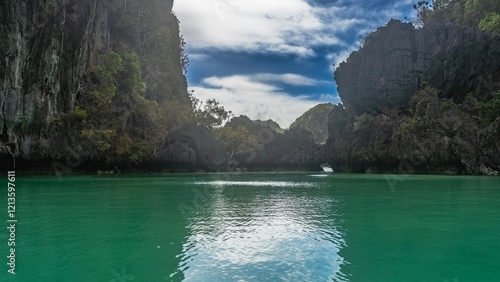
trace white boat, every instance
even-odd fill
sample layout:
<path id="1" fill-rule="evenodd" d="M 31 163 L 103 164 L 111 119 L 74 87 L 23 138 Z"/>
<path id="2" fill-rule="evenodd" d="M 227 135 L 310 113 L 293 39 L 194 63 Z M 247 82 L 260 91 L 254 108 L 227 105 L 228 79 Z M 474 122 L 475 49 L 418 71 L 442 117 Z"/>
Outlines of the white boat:
<path id="1" fill-rule="evenodd" d="M 321 164 L 321 168 L 322 168 L 324 172 L 331 172 L 329 173 L 333 172 L 333 170 L 328 163 L 323 163 L 325 164 Z"/>

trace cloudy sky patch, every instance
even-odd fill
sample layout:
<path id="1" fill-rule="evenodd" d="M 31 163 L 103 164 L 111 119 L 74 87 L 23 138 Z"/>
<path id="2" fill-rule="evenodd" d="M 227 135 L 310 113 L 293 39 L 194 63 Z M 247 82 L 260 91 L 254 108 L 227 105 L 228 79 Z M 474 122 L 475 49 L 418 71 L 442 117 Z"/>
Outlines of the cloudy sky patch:
<path id="1" fill-rule="evenodd" d="M 285 128 L 304 112 L 318 103 L 329 102 L 336 103 L 340 101 L 333 78 L 333 70 L 353 51 L 358 49 L 364 36 L 378 27 L 385 24 L 392 18 L 403 19 L 407 16 L 411 18 L 413 1 L 407 0 L 384 1 L 380 0 L 234 0 L 183 0 L 174 2 L 174 10 L 180 21 L 181 32 L 187 43 L 186 51 L 190 60 L 187 79 L 191 89 L 195 91 L 195 95 L 202 100 L 215 98 L 224 106 L 238 115 L 244 114 L 253 119 L 273 119 Z"/>
<path id="2" fill-rule="evenodd" d="M 244 114 L 253 119 L 257 119 L 266 120 L 271 119 L 277 122 L 283 127 L 287 127 L 298 117 L 306 111 L 321 102 L 335 102 L 335 96 L 327 94 L 323 94 L 313 99 L 307 95 L 290 95 L 283 91 L 283 88 L 276 85 L 276 83 L 292 85 L 314 85 L 321 82 L 316 82 L 312 79 L 294 74 L 286 74 L 280 75 L 263 73 L 252 75 L 237 75 L 226 77 L 209 77 L 204 79 L 199 86 L 192 87 L 196 96 L 201 100 L 212 99 L 216 99 L 223 102 L 225 108 L 234 112 L 236 116 Z"/>

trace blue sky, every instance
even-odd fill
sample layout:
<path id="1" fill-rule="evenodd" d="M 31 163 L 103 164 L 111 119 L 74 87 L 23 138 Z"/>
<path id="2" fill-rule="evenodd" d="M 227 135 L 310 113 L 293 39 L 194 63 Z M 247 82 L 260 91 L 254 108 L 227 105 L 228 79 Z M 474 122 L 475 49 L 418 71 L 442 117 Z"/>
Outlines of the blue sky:
<path id="1" fill-rule="evenodd" d="M 195 95 L 202 100 L 216 98 L 227 110 L 231 110 L 236 115 L 246 115 L 253 119 L 272 119 L 285 128 L 303 113 L 318 103 L 330 102 L 336 103 L 340 102 L 333 77 L 334 67 L 346 59 L 351 52 L 358 49 L 364 36 L 378 27 L 384 25 L 392 18 L 402 19 L 415 15 L 412 6 L 416 1 L 410 0 L 389 1 L 373 0 L 237 0 L 175 0 L 173 9 L 180 21 L 181 32 L 187 44 L 186 52 L 190 61 L 187 77 L 190 90 L 194 90 Z"/>

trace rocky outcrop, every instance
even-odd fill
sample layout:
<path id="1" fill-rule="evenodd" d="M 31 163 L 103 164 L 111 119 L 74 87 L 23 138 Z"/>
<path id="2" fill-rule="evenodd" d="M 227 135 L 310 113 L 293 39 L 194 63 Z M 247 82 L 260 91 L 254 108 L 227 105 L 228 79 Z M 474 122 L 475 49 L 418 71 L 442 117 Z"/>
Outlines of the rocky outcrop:
<path id="1" fill-rule="evenodd" d="M 159 151 L 158 156 L 158 160 L 167 164 L 176 164 L 184 166 L 193 167 L 197 164 L 197 157 L 195 151 L 189 147 L 182 143 L 178 141 L 174 141 L 174 143 L 168 145 L 163 149 Z"/>
<path id="2" fill-rule="evenodd" d="M 420 29 L 414 29 L 412 24 L 391 20 L 388 24 L 369 35 L 361 49 L 351 54 L 347 61 L 341 64 L 335 72 L 338 89 L 343 105 L 335 106 L 329 117 L 329 138 L 327 142 L 327 156 L 335 169 L 343 171 L 366 172 L 467 174 L 496 175 L 500 168 L 499 117 L 491 123 L 491 118 L 484 118 L 477 107 L 477 103 L 466 99 L 467 93 L 472 93 L 478 101 L 493 99 L 491 94 L 500 89 L 500 36 L 470 28 L 442 22 L 433 22 Z"/>
<path id="3" fill-rule="evenodd" d="M 312 108 L 305 113 L 290 125 L 290 128 L 299 128 L 303 129 L 312 133 L 314 139 L 317 144 L 325 144 L 328 137 L 328 118 L 333 106 L 331 103 L 327 103 L 323 104 L 320 104 Z"/>
<path id="4" fill-rule="evenodd" d="M 224 150 L 206 130 L 199 126 L 191 125 L 180 129 L 170 134 L 164 145 L 160 149 L 156 159 L 167 166 L 175 168 L 176 166 L 183 167 L 190 167 L 192 170 L 201 169 L 208 171 L 221 171 L 226 169 L 227 161 L 227 156 Z"/>
<path id="5" fill-rule="evenodd" d="M 353 52 L 345 62 L 340 64 L 335 73 L 339 94 L 345 106 L 349 110 L 359 114 L 365 112 L 381 113 L 386 109 L 394 107 L 405 107 L 411 97 L 425 82 L 440 90 L 439 97 L 444 98 L 452 98 L 456 101 L 461 101 L 467 93 L 473 92 L 486 99 L 493 89 L 500 89 L 500 36 L 489 33 L 481 32 L 476 29 L 443 22 L 433 22 L 420 29 L 415 29 L 411 23 L 403 23 L 397 20 L 391 20 L 388 24 L 366 37 L 364 45 L 359 51 Z"/>
<path id="6" fill-rule="evenodd" d="M 337 170 L 357 172 L 423 173 L 458 174 L 482 174 L 495 175 L 500 168 L 499 158 L 500 154 L 499 134 L 500 130 L 500 118 L 486 126 L 474 118 L 473 114 L 469 113 L 465 105 L 456 104 L 450 99 L 442 99 L 438 97 L 439 91 L 432 88 L 425 88 L 414 95 L 408 104 L 408 113 L 395 109 L 389 113 L 370 115 L 356 116 L 350 115 L 342 106 L 336 106 L 330 116 L 330 137 L 327 144 L 329 158 Z M 366 123 L 366 126 L 359 126 L 360 121 Z"/>
<path id="7" fill-rule="evenodd" d="M 259 127 L 260 127 L 259 130 L 263 128 L 268 128 L 274 132 L 279 133 L 284 133 L 285 130 L 281 128 L 279 124 L 271 119 L 263 121 L 264 120 L 254 120 L 253 123 Z"/>
<path id="8" fill-rule="evenodd" d="M 239 126 L 242 126 L 249 130 L 252 133 L 256 135 L 263 135 L 267 131 L 280 134 L 285 131 L 280 127 L 278 123 L 277 123 L 272 120 L 263 121 L 259 120 L 252 120 L 248 117 L 243 115 L 238 116 L 240 117 L 234 117 L 225 125 L 229 127 L 236 128 Z"/>

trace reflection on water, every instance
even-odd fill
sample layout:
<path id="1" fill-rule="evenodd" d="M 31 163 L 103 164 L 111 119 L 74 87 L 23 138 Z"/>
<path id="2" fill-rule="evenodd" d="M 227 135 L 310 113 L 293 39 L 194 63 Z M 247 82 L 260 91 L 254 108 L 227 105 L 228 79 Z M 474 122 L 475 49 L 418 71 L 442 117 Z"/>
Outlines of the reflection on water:
<path id="1" fill-rule="evenodd" d="M 301 182 L 279 181 L 224 181 L 220 181 L 198 182 L 194 182 L 195 185 L 202 185 L 225 186 L 250 186 L 271 187 L 314 187 L 315 183 L 305 182 Z"/>
<path id="2" fill-rule="evenodd" d="M 191 214 L 188 225 L 190 233 L 184 246 L 181 258 L 180 270 L 184 273 L 185 281 L 278 281 L 325 281 L 334 279 L 338 281 L 344 280 L 340 271 L 343 259 L 337 254 L 345 244 L 339 224 L 342 219 L 336 208 L 339 204 L 338 200 L 315 194 L 308 196 L 307 190 L 317 188 L 318 183 L 281 181 L 225 181 L 215 180 L 193 183 L 202 189 L 211 188 L 208 201 Z"/>

